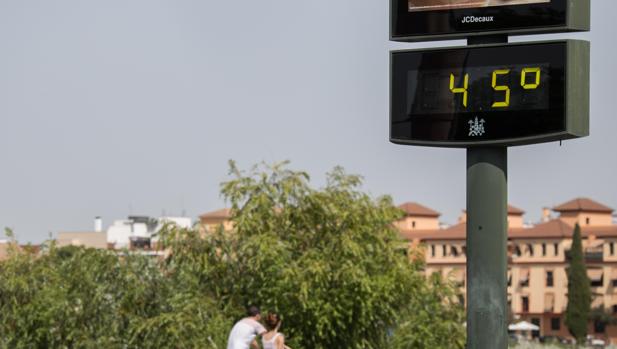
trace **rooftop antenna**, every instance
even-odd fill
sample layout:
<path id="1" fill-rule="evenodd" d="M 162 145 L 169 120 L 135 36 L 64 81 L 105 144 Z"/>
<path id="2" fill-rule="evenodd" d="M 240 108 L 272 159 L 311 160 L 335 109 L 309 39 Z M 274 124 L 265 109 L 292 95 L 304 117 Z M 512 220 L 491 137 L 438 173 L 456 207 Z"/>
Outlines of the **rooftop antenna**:
<path id="1" fill-rule="evenodd" d="M 181 217 L 186 217 L 186 211 L 184 195 L 182 195 L 181 198 Z"/>

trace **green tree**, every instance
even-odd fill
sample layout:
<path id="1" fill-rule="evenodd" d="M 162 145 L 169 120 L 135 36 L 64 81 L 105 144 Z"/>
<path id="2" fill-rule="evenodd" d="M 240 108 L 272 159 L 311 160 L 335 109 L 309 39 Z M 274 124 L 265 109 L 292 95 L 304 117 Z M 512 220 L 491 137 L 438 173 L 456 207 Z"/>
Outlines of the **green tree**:
<path id="1" fill-rule="evenodd" d="M 218 348 L 213 343 L 224 343 L 223 337 L 231 322 L 220 313 L 218 304 L 204 294 L 196 297 L 193 290 L 183 288 L 165 274 L 164 270 L 154 259 L 122 252 L 120 256 L 114 252 L 76 247 L 57 248 L 52 244 L 46 253 L 35 255 L 24 250 L 19 251 L 13 242 L 10 259 L 0 263 L 0 348 Z"/>
<path id="2" fill-rule="evenodd" d="M 288 170 L 285 163 L 243 173 L 231 162 L 231 173 L 235 178 L 223 184 L 222 193 L 231 204 L 234 230 L 230 235 L 220 231 L 208 233 L 202 242 L 192 231 L 167 231 L 162 239 L 174 252 L 169 264 L 177 271 L 191 270 L 198 286 L 227 304 L 235 304 L 237 317 L 245 304 L 260 304 L 264 309 L 280 312 L 284 320 L 284 329 L 291 347 L 308 349 L 345 348 L 351 349 L 370 348 L 463 348 L 462 308 L 447 299 L 452 287 L 443 283 L 427 282 L 421 271 L 422 262 L 413 262 L 403 253 L 397 231 L 391 223 L 402 216 L 389 197 L 373 199 L 360 191 L 361 177 L 345 174 L 340 167 L 328 174 L 326 186 L 322 189 L 311 188 L 307 173 Z M 405 336 L 393 344 L 393 334 Z"/>
<path id="3" fill-rule="evenodd" d="M 567 305 L 565 323 L 571 333 L 580 345 L 586 341 L 588 321 L 590 315 L 591 299 L 591 293 L 590 282 L 587 273 L 583 252 L 580 226 L 576 224 L 573 235 L 571 248 L 569 254 L 570 259 L 569 266 L 567 273 L 568 279 L 568 301 Z"/>
<path id="4" fill-rule="evenodd" d="M 233 231 L 188 229 L 167 225 L 160 233 L 160 243 L 170 252 L 161 260 L 130 253 L 70 247 L 58 248 L 52 243 L 36 255 L 11 244 L 11 258 L 0 263 L 0 348 L 225 348 L 227 336 L 234 322 L 240 318 L 246 305 L 259 304 L 264 311 L 277 311 L 284 317 L 283 331 L 293 349 L 375 349 L 379 348 L 404 349 L 415 348 L 458 349 L 464 346 L 463 312 L 453 287 L 437 276 L 424 278 L 421 251 L 412 249 L 408 256 L 392 222 L 402 216 L 389 197 L 372 198 L 360 191 L 361 179 L 337 168 L 327 176 L 327 184 L 321 190 L 310 187 L 307 173 L 288 170 L 285 163 L 243 173 L 231 163 L 232 179 L 222 185 L 222 193 L 232 206 Z"/>
<path id="5" fill-rule="evenodd" d="M 391 349 L 430 348 L 464 348 L 466 336 L 463 324 L 465 320 L 463 306 L 459 302 L 455 287 L 443 280 L 439 274 L 435 272 L 424 285 L 425 289 L 414 296 L 412 303 L 407 306 L 402 314 L 394 334 L 391 338 L 391 344 L 385 347 Z"/>

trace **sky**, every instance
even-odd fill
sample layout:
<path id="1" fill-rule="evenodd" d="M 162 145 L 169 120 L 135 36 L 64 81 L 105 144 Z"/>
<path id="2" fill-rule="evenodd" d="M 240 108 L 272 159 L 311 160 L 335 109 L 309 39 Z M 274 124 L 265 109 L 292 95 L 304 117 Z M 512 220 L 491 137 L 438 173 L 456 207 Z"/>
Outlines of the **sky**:
<path id="1" fill-rule="evenodd" d="M 375 196 L 390 194 L 397 204 L 412 200 L 442 212 L 442 222 L 453 224 L 465 205 L 465 150 L 415 147 L 390 144 L 388 137 L 388 93 L 389 49 L 460 45 L 465 41 L 410 44 L 388 42 L 388 7 L 385 1 L 366 0 L 254 1 L 205 0 L 4 0 L 0 2 L 0 204 L 0 227 L 12 227 L 20 242 L 38 243 L 62 231 L 92 231 L 94 216 L 101 216 L 105 226 L 129 215 L 187 215 L 191 217 L 226 206 L 219 193 L 220 183 L 228 179 L 228 159 L 234 159 L 242 169 L 257 163 L 290 160 L 292 169 L 309 171 L 314 186 L 324 185 L 325 173 L 337 165 L 365 178 L 363 189 Z M 551 207 L 576 197 L 589 197 L 617 209 L 617 116 L 614 111 L 617 52 L 614 25 L 617 1 L 593 0 L 591 33 L 513 37 L 511 41 L 577 38 L 592 41 L 591 137 L 509 149 L 509 202 L 527 211 L 526 221 L 538 221 L 543 206 Z"/>

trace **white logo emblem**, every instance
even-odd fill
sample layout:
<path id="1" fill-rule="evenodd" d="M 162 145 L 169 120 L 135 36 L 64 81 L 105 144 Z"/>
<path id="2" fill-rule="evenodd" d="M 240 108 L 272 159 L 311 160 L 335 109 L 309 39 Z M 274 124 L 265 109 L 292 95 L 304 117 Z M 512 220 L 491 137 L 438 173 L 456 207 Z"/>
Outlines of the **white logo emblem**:
<path id="1" fill-rule="evenodd" d="M 484 16 L 480 17 L 472 16 L 467 16 L 462 18 L 461 23 L 469 23 L 488 22 L 494 22 L 494 16 Z"/>
<path id="2" fill-rule="evenodd" d="M 476 116 L 475 120 L 471 120 L 468 122 L 470 126 L 469 131 L 469 135 L 470 137 L 474 137 L 481 136 L 485 134 L 485 130 L 484 126 L 485 122 L 484 118 L 479 120 Z"/>

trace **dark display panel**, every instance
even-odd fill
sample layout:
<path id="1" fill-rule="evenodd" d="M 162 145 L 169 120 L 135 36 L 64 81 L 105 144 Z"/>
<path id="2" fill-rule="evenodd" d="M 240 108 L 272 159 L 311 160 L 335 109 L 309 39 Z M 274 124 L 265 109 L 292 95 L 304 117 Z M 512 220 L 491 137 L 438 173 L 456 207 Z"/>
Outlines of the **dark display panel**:
<path id="1" fill-rule="evenodd" d="M 590 0 L 427 0 L 391 0 L 391 40 L 398 41 L 414 41 L 459 38 L 492 33 L 508 35 L 550 32 L 583 31 L 589 30 L 590 16 Z"/>
<path id="2" fill-rule="evenodd" d="M 443 146 L 459 146 L 500 140 L 513 145 L 517 139 L 525 139 L 528 144 L 530 138 L 566 133 L 567 129 L 566 104 L 567 100 L 567 41 L 559 42 L 504 45 L 494 46 L 395 52 L 391 53 L 391 112 L 390 137 L 393 142 L 400 143 L 436 142 Z"/>

